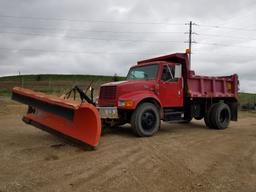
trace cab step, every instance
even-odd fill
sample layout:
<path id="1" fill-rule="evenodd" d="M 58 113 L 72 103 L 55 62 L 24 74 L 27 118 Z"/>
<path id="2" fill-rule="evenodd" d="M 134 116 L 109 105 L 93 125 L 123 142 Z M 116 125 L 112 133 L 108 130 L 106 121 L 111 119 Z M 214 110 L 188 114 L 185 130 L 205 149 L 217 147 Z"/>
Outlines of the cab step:
<path id="1" fill-rule="evenodd" d="M 184 112 L 182 111 L 178 111 L 174 109 L 164 109 L 164 121 L 184 121 Z"/>

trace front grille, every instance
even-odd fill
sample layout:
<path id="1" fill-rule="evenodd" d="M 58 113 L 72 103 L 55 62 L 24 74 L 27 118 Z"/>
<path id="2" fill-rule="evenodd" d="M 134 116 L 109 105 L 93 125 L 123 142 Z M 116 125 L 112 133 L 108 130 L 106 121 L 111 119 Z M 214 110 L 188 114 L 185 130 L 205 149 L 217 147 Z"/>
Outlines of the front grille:
<path id="1" fill-rule="evenodd" d="M 102 88 L 101 86 L 100 93 L 100 99 L 107 99 L 112 100 L 116 98 L 116 86 L 103 86 Z"/>

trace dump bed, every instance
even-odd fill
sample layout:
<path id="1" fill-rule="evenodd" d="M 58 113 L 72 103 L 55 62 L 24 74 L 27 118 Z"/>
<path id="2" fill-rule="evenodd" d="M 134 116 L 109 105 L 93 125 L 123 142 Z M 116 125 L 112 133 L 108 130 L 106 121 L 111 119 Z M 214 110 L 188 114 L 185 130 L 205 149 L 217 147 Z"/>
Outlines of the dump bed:
<path id="1" fill-rule="evenodd" d="M 207 76 L 203 76 L 195 75 L 194 71 L 190 71 L 187 81 L 187 87 L 188 85 L 187 93 L 189 97 L 197 98 L 204 97 L 222 97 L 220 98 L 227 97 L 237 97 L 238 89 L 238 77 L 236 74 L 229 76 L 218 76 L 220 77 L 213 76 L 215 77 Z"/>

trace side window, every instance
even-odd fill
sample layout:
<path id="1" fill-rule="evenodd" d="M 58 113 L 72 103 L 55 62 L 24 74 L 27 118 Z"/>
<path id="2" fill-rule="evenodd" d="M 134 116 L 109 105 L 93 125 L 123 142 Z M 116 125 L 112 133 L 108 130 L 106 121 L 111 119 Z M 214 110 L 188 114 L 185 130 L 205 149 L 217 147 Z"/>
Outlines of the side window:
<path id="1" fill-rule="evenodd" d="M 177 79 L 175 77 L 175 67 L 169 65 L 165 65 L 163 69 L 162 75 L 161 78 L 162 81 L 176 81 Z"/>

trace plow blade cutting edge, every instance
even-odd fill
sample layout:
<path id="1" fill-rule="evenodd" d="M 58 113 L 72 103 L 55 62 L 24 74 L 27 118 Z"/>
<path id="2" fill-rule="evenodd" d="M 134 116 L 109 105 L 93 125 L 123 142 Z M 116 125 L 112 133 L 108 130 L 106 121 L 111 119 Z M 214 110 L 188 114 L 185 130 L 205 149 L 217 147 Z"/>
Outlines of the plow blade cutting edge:
<path id="1" fill-rule="evenodd" d="M 68 100 L 36 92 L 25 88 L 15 87 L 12 91 L 12 99 L 21 103 L 25 104 L 29 106 L 27 114 L 22 118 L 26 123 L 31 124 L 46 131 L 63 135 L 75 140 L 79 142 L 85 143 L 89 145 L 94 147 L 98 145 L 101 132 L 101 122 L 99 113 L 95 106 L 91 104 L 83 102 L 83 103 L 75 101 Z"/>

